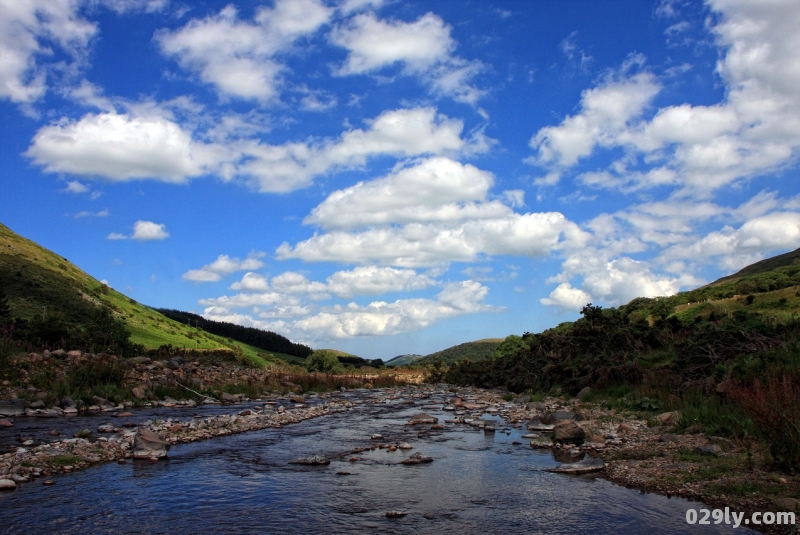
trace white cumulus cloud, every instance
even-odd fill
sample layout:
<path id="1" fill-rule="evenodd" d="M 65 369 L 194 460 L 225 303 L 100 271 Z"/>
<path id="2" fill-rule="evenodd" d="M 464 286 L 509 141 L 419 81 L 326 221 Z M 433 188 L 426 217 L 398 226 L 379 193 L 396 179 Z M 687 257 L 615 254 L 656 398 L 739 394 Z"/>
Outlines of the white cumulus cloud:
<path id="1" fill-rule="evenodd" d="M 341 75 L 350 75 L 372 73 L 396 64 L 401 65 L 403 74 L 419 76 L 436 94 L 450 96 L 456 100 L 474 105 L 486 93 L 471 84 L 471 80 L 483 70 L 483 65 L 476 61 L 470 62 L 452 54 L 458 45 L 451 35 L 451 28 L 437 15 L 429 12 L 413 22 L 379 20 L 372 12 L 356 15 L 346 24 L 337 26 L 331 34 L 332 43 L 347 49 L 348 55 L 344 63 L 336 72 Z"/>
<path id="2" fill-rule="evenodd" d="M 200 175 L 203 171 L 190 135 L 174 122 L 158 117 L 137 117 L 113 113 L 89 114 L 77 121 L 64 121 L 41 128 L 34 137 L 31 145 L 24 154 L 47 171 L 106 178 L 117 182 L 140 178 L 152 178 L 170 182 L 184 182 L 188 177 Z M 71 186 L 71 191 L 79 191 L 81 187 Z"/>
<path id="3" fill-rule="evenodd" d="M 196 282 L 215 282 L 220 280 L 225 276 L 238 271 L 247 271 L 261 268 L 264 264 L 261 259 L 266 255 L 262 252 L 253 252 L 246 259 L 232 258 L 227 255 L 219 255 L 215 261 L 200 268 L 195 270 L 190 270 L 183 274 L 182 279 Z M 252 280 L 256 280 L 257 274 Z"/>
<path id="4" fill-rule="evenodd" d="M 285 67 L 276 58 L 277 54 L 290 48 L 297 39 L 313 33 L 321 26 L 327 23 L 332 10 L 317 0 L 276 0 L 274 7 L 258 6 L 252 21 L 240 21 L 236 8 L 230 4 L 217 14 L 201 19 L 193 19 L 182 28 L 174 31 L 163 30 L 157 33 L 156 40 L 164 54 L 176 58 L 183 68 L 197 73 L 202 81 L 213 85 L 220 94 L 265 102 L 276 99 L 279 94 L 281 81 L 280 76 Z"/>
<path id="5" fill-rule="evenodd" d="M 0 97 L 21 104 L 29 104 L 41 98 L 48 89 L 48 77 L 55 74 L 41 60 L 53 55 L 52 45 L 69 54 L 74 66 L 82 63 L 89 43 L 98 31 L 96 25 L 80 17 L 79 12 L 81 2 L 77 0 L 5 0 L 0 3 Z"/>

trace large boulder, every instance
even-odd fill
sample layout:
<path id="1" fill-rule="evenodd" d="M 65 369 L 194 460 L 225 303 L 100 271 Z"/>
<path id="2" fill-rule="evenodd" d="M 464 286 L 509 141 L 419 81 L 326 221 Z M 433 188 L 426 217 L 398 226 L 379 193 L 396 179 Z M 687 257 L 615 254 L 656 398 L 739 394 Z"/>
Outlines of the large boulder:
<path id="1" fill-rule="evenodd" d="M 140 429 L 135 436 L 133 450 L 133 458 L 137 459 L 166 458 L 170 444 L 161 438 L 156 432 L 149 429 Z"/>
<path id="2" fill-rule="evenodd" d="M 9 479 L 0 479 L 0 491 L 4 491 L 13 490 L 16 488 L 16 484 L 13 480 Z"/>
<path id="3" fill-rule="evenodd" d="M 26 407 L 26 403 L 24 399 L 12 399 L 8 400 L 0 400 L 0 416 L 19 416 L 24 415 Z"/>
<path id="4" fill-rule="evenodd" d="M 554 442 L 573 444 L 579 445 L 583 443 L 585 436 L 585 432 L 574 420 L 563 420 L 556 423 L 553 430 L 553 438 Z"/>

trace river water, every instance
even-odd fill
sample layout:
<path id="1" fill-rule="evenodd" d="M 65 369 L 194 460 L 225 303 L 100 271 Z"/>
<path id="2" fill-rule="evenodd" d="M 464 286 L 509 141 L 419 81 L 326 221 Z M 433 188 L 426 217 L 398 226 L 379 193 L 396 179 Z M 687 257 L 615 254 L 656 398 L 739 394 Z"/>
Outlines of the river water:
<path id="1" fill-rule="evenodd" d="M 172 447 L 169 461 L 108 464 L 57 478 L 51 487 L 35 482 L 20 485 L 16 491 L 0 494 L 0 532 L 12 534 L 55 533 L 128 533 L 132 534 L 225 533 L 257 534 L 342 533 L 477 533 L 607 534 L 634 533 L 658 534 L 731 532 L 731 526 L 690 526 L 684 521 L 687 508 L 701 509 L 701 504 L 630 490 L 595 477 L 554 474 L 542 470 L 559 464 L 550 453 L 532 449 L 521 435 L 526 431 L 507 427 L 498 419 L 497 432 L 491 435 L 467 426 L 446 425 L 444 430 L 420 433 L 418 428 L 404 425 L 411 416 L 422 410 L 443 420 L 453 416 L 441 410 L 445 393 L 424 400 L 398 397 L 382 403 L 364 403 L 347 412 L 337 413 L 277 429 L 267 429 Z M 57 419 L 44 424 L 32 418 L 16 418 L 14 432 L 35 434 L 36 425 L 85 427 L 85 420 Z M 351 450 L 382 442 L 387 443 L 407 441 L 415 448 L 409 452 L 376 449 L 353 455 Z M 334 460 L 330 465 L 317 467 L 288 464 L 291 459 L 322 454 Z M 183 418 L 243 409 L 239 407 L 201 407 L 179 411 Z M 398 462 L 416 451 L 435 459 L 431 464 L 403 465 Z M 349 392 L 345 395 L 354 401 L 380 395 L 373 392 Z M 174 416 L 175 408 L 148 411 L 147 416 Z M 402 518 L 386 518 L 388 510 L 406 513 Z M 383 434 L 382 440 L 371 440 L 373 434 Z M 93 418 L 94 425 L 105 421 Z"/>

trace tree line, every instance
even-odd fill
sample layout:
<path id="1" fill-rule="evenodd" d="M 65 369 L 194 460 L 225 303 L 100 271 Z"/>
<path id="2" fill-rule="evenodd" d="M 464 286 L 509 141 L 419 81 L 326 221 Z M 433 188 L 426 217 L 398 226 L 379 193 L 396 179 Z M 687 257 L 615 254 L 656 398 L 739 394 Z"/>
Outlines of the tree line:
<path id="1" fill-rule="evenodd" d="M 170 309 L 155 309 L 160 313 L 169 318 L 182 323 L 197 327 L 209 333 L 238 341 L 268 351 L 282 353 L 306 359 L 314 351 L 309 347 L 302 344 L 294 343 L 285 337 L 276 333 L 255 328 L 242 326 L 231 323 L 209 320 L 197 314 Z"/>

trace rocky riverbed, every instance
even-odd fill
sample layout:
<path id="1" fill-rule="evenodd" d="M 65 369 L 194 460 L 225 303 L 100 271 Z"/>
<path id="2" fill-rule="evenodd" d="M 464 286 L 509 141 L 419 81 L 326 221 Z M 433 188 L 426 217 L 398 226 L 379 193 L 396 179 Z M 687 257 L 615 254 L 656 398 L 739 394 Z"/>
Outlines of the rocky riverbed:
<path id="1" fill-rule="evenodd" d="M 743 445 L 701 433 L 677 434 L 670 431 L 679 416 L 671 412 L 658 415 L 648 421 L 582 401 L 550 398 L 534 403 L 527 398 L 478 389 L 461 389 L 438 385 L 421 385 L 395 389 L 363 390 L 355 397 L 339 393 L 318 395 L 308 400 L 299 396 L 249 400 L 240 397 L 227 407 L 230 413 L 202 416 L 204 406 L 186 407 L 186 416 L 157 419 L 127 426 L 123 415 L 67 438 L 56 436 L 45 442 L 25 441 L 0 457 L 0 489 L 37 480 L 49 485 L 52 477 L 107 462 L 125 463 L 137 458 L 151 463 L 167 457 L 170 446 L 267 428 L 277 428 L 318 417 L 351 410 L 362 405 L 379 405 L 402 401 L 424 409 L 406 420 L 403 431 L 387 436 L 375 434 L 360 447 L 338 455 L 354 464 L 371 451 L 406 451 L 413 448 L 406 440 L 410 432 L 421 437 L 457 428 L 471 429 L 488 435 L 519 430 L 521 440 L 514 443 L 538 450 L 550 450 L 561 465 L 550 470 L 571 473 L 594 473 L 620 485 L 670 496 L 678 496 L 740 511 L 797 511 L 800 483 L 797 477 L 765 471 Z M 421 464 L 435 461 L 420 451 L 403 457 L 402 464 Z M 133 416 L 126 408 L 107 408 L 107 412 Z M 33 415 L 4 419 L 9 424 L 37 417 Z M 445 416 L 433 416 L 425 411 L 426 404 Z M 327 464 L 306 462 L 307 458 L 295 459 L 300 464 Z M 167 404 L 193 404 L 174 400 Z"/>

